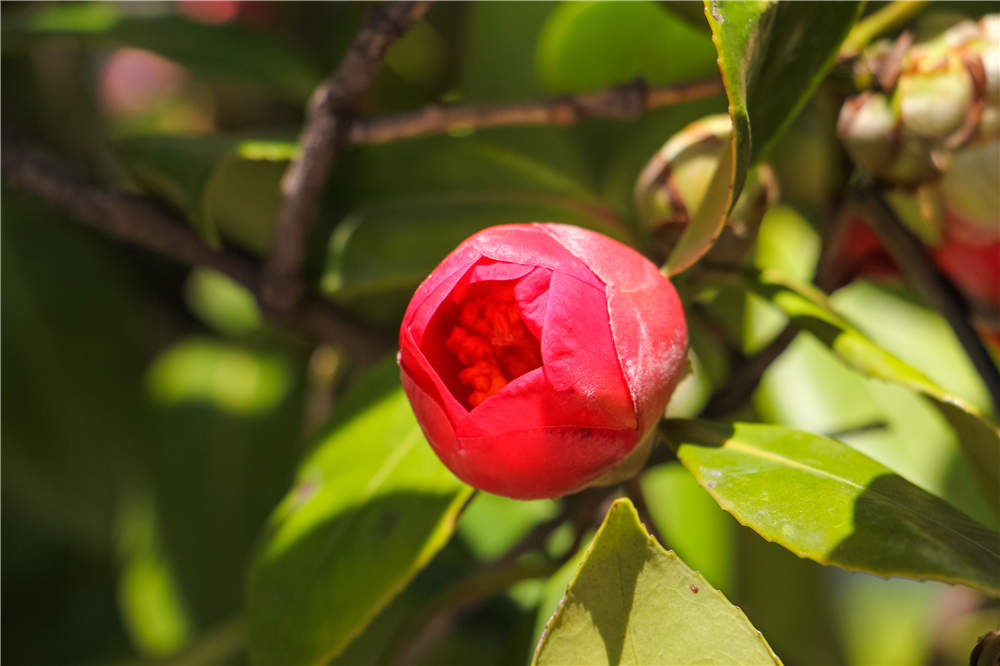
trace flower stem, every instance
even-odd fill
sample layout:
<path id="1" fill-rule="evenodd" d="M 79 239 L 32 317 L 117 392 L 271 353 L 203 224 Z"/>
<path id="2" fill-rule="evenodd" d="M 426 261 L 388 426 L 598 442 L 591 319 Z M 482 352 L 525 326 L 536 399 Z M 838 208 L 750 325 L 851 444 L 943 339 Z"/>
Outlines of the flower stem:
<path id="1" fill-rule="evenodd" d="M 843 44 L 839 54 L 841 58 L 847 58 L 855 56 L 876 37 L 885 32 L 889 31 L 908 20 L 922 9 L 928 2 L 924 0 L 898 0 L 883 7 L 854 25 Z"/>

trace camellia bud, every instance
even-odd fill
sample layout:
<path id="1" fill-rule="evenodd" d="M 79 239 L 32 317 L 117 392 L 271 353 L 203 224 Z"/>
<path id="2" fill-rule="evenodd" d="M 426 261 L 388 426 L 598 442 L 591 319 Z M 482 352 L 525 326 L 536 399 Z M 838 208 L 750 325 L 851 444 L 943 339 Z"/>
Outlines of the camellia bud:
<path id="1" fill-rule="evenodd" d="M 556 223 L 494 226 L 475 234 L 453 251 L 417 289 L 405 314 L 400 331 L 400 362 L 403 385 L 423 432 L 441 460 L 463 481 L 489 492 L 519 499 L 557 497 L 612 478 L 620 466 L 634 467 L 644 447 L 639 444 L 658 421 L 685 365 L 687 334 L 683 310 L 674 288 L 653 264 L 632 249 L 595 232 Z"/>
<path id="2" fill-rule="evenodd" d="M 846 100 L 841 110 L 837 130 L 839 135 L 851 157 L 861 166 L 873 174 L 881 174 L 891 163 L 895 150 L 897 130 L 897 122 L 887 97 L 882 94 L 867 92 Z"/>
<path id="3" fill-rule="evenodd" d="M 636 209 L 641 223 L 649 231 L 658 250 L 666 257 L 686 225 L 701 205 L 720 159 L 721 151 L 729 149 L 732 124 L 729 115 L 721 114 L 707 117 L 691 123 L 668 140 L 646 166 L 637 181 L 635 192 Z M 765 212 L 777 197 L 777 184 L 769 164 L 761 163 L 749 175 L 739 198 L 729 215 L 725 229 L 711 250 L 710 260 L 722 263 L 735 262 L 749 247 Z"/>
<path id="4" fill-rule="evenodd" d="M 858 60 L 858 83 L 873 85 L 876 81 L 892 98 L 880 92 L 867 91 L 846 100 L 840 114 L 838 133 L 849 153 L 857 163 L 883 182 L 911 188 L 932 183 L 948 170 L 952 150 L 994 139 L 1000 130 L 1000 43 L 997 38 L 1000 27 L 1000 15 L 988 15 L 976 23 L 969 21 L 960 22 L 930 41 L 913 45 L 905 32 L 893 47 L 883 43 L 871 46 Z"/>

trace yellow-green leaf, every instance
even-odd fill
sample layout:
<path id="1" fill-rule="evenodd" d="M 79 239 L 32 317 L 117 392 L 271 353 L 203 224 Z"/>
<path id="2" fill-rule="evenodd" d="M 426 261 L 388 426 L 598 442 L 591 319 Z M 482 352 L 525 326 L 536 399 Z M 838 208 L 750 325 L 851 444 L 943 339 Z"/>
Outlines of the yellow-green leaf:
<path id="1" fill-rule="evenodd" d="M 386 362 L 350 394 L 344 397 L 329 429 L 300 468 L 294 486 L 273 513 L 251 564 L 248 585 L 247 610 L 251 655 L 260 664 L 323 664 L 342 650 L 442 547 L 452 533 L 458 512 L 472 492 L 442 465 L 424 439 L 400 386 L 395 362 Z"/>
<path id="2" fill-rule="evenodd" d="M 673 552 L 667 551 L 648 534 L 629 499 L 616 500 L 586 552 L 582 564 L 540 640 L 532 663 L 541 666 L 552 664 L 772 664 L 781 663 L 758 631 L 750 624 L 745 615 L 696 572 L 689 569 Z"/>
<path id="3" fill-rule="evenodd" d="M 937 497 L 917 487 L 888 468 L 836 440 L 775 425 L 737 423 L 729 424 L 671 419 L 661 428 L 680 460 L 725 510 L 769 541 L 774 541 L 798 555 L 825 564 L 882 575 L 964 584 L 992 594 L 1000 594 L 1000 533 L 989 530 Z"/>

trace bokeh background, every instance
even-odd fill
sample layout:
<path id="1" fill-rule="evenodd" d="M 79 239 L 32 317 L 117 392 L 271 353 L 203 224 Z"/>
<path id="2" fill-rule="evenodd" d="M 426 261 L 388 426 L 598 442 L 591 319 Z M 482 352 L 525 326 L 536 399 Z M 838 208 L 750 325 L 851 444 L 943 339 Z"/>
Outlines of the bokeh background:
<path id="1" fill-rule="evenodd" d="M 289 486 L 295 468 L 355 367 L 338 349 L 316 345 L 263 321 L 250 293 L 215 272 L 183 266 L 110 240 L 66 218 L 38 199 L 4 189 L 2 205 L 2 660 L 10 664 L 243 663 L 247 661 L 241 611 L 247 559 L 265 519 Z M 44 144 L 96 179 L 126 189 L 157 189 L 193 219 L 210 220 L 233 248 L 252 255 L 266 251 L 286 157 L 280 143 L 296 137 L 308 95 L 338 61 L 371 8 L 367 3 L 182 2 L 126 3 L 3 3 L 2 130 Z M 646 113 L 634 122 L 590 120 L 571 127 L 501 128 L 351 149 L 338 157 L 309 246 L 309 275 L 322 292 L 390 339 L 414 284 L 457 242 L 481 226 L 538 215 L 615 232 L 613 219 L 630 220 L 632 188 L 641 167 L 668 137 L 696 118 L 727 109 L 718 96 Z M 382 114 L 419 108 L 427 103 L 512 101 L 597 89 L 639 77 L 660 85 L 717 75 L 709 33 L 698 3 L 440 3 L 393 47 L 359 114 Z M 741 607 L 788 664 L 951 664 L 965 659 L 977 636 L 998 625 L 1000 613 L 970 589 L 848 573 L 801 560 L 736 524 L 676 465 L 660 465 L 643 478 L 655 520 L 669 546 Z M 843 439 L 995 528 L 996 520 L 973 491 L 952 431 L 917 396 L 848 371 L 813 339 L 801 335 L 768 371 L 744 414 Z M 754 255 L 808 281 L 815 273 L 823 227 L 852 169 L 834 134 L 842 83 L 834 81 L 819 92 L 772 154 L 782 200 L 765 218 Z M 866 333 L 952 391 L 989 410 L 988 395 L 944 321 L 898 280 L 857 280 L 836 293 L 833 303 L 867 326 Z M 500 554 L 537 522 L 557 513 L 554 502 L 516 502 L 480 494 L 463 516 L 456 536 L 385 615 L 415 614 L 426 592 Z M 424 655 L 424 663 L 521 663 L 529 653 L 547 583 L 533 580 L 478 606 Z M 751 354 L 773 339 L 785 322 L 761 303 L 724 289 L 702 305 L 722 326 L 694 329 L 697 373 L 675 409 L 695 412 L 726 374 L 725 346 Z M 978 17 L 987 7 L 971 3 L 931 7 L 912 25 L 918 37 L 932 35 L 963 17 Z M 378 635 L 381 619 L 337 663 L 376 663 L 385 658 Z"/>

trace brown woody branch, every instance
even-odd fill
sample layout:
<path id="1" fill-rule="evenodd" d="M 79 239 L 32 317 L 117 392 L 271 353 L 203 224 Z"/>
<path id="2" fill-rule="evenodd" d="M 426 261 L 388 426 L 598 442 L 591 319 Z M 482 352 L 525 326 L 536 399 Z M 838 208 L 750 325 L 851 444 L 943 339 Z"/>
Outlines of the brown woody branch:
<path id="1" fill-rule="evenodd" d="M 241 255 L 209 247 L 177 216 L 150 199 L 130 193 L 105 189 L 82 178 L 46 154 L 18 143 L 5 141 L 2 150 L 2 174 L 4 184 L 39 196 L 76 219 L 110 236 L 190 265 L 208 267 L 220 271 L 249 289 L 262 301 L 258 265 Z M 357 361 L 371 362 L 391 349 L 391 343 L 377 338 L 332 304 L 313 297 L 307 297 L 291 310 L 275 311 L 263 304 L 265 312 L 289 328 L 313 339 L 344 347 Z"/>
<path id="2" fill-rule="evenodd" d="M 634 119 L 647 110 L 712 96 L 723 92 L 722 81 L 715 79 L 672 86 L 649 87 L 640 79 L 604 90 L 572 96 L 565 96 L 532 102 L 459 106 L 430 106 L 414 112 L 367 119 L 354 119 L 347 131 L 347 141 L 353 144 L 382 143 L 400 139 L 452 131 L 515 125 L 568 125 L 586 118 L 597 117 Z"/>
<path id="3" fill-rule="evenodd" d="M 275 310 L 286 311 L 296 306 L 305 291 L 300 274 L 305 255 L 305 243 L 308 229 L 315 215 L 318 198 L 344 134 L 347 122 L 346 114 L 351 106 L 371 85 L 386 51 L 428 9 L 430 2 L 398 2 L 376 5 L 367 24 L 361 30 L 333 76 L 316 89 L 310 101 L 307 120 L 300 138 L 301 153 L 289 166 L 282 181 L 283 198 L 260 294 L 263 302 Z"/>

